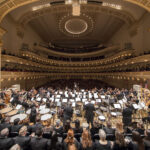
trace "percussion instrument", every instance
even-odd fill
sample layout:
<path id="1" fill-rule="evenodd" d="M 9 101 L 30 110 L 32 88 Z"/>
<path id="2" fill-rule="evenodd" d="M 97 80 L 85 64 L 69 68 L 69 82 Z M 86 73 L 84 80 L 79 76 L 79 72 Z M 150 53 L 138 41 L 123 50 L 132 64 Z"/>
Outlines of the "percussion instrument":
<path id="1" fill-rule="evenodd" d="M 46 114 L 41 116 L 41 121 L 45 121 L 52 118 L 52 115 L 50 114 Z"/>
<path id="2" fill-rule="evenodd" d="M 1 114 L 4 114 L 9 112 L 14 108 L 8 107 L 6 108 L 5 108 L 1 110 L 0 111 Z"/>
<path id="3" fill-rule="evenodd" d="M 21 121 L 25 119 L 26 119 L 27 115 L 25 114 L 18 114 L 16 115 L 15 115 L 10 118 L 10 122 L 13 123 L 15 119 L 19 118 L 20 120 Z"/>
<path id="4" fill-rule="evenodd" d="M 5 115 L 9 117 L 14 115 L 18 113 L 18 110 L 13 110 L 9 112 Z"/>
<path id="5" fill-rule="evenodd" d="M 18 104 L 16 107 L 17 110 L 21 109 L 22 107 L 23 106 Z"/>
<path id="6" fill-rule="evenodd" d="M 41 110 L 40 111 L 39 113 L 41 114 L 45 114 L 50 112 L 50 109 L 46 108 Z"/>

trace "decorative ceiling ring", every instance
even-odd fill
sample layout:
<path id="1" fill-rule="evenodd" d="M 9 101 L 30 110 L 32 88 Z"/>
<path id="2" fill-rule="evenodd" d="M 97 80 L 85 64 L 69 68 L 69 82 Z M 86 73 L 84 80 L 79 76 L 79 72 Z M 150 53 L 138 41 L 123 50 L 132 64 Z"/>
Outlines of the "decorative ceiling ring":
<path id="1" fill-rule="evenodd" d="M 59 20 L 59 30 L 66 35 L 69 36 L 76 38 L 76 37 L 83 36 L 89 33 L 93 30 L 94 23 L 93 19 L 89 16 L 85 14 L 82 13 L 81 15 L 76 17 L 75 15 L 75 17 L 70 14 L 66 15 Z"/>
<path id="2" fill-rule="evenodd" d="M 123 21 L 129 25 L 130 25 L 136 21 L 134 17 L 128 12 L 123 10 L 116 10 L 111 8 L 105 7 L 94 5 L 89 5 L 87 6 L 85 5 L 81 7 L 81 11 L 83 14 L 87 14 L 87 12 L 104 13 L 108 15 L 114 16 L 115 17 Z M 47 8 L 41 9 L 42 10 L 32 11 L 28 12 L 21 16 L 19 20 L 18 19 L 18 23 L 24 26 L 30 21 L 33 19 L 37 18 L 44 15 L 48 13 L 66 13 L 71 12 L 71 7 L 66 5 L 64 6 L 65 5 L 58 5 L 56 6 L 55 6 Z M 64 8 L 65 7 L 65 10 Z"/>

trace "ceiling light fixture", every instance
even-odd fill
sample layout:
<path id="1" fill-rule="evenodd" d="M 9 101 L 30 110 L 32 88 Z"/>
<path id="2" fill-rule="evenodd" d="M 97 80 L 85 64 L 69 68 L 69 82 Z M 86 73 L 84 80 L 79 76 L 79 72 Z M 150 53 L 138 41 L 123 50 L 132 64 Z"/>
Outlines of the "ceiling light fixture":
<path id="1" fill-rule="evenodd" d="M 102 5 L 103 6 L 111 7 L 112 8 L 120 10 L 122 9 L 122 6 L 121 5 L 109 3 L 103 2 Z"/>
<path id="2" fill-rule="evenodd" d="M 32 11 L 34 11 L 48 7 L 52 6 L 49 4 L 51 3 L 47 3 L 45 4 L 44 4 L 32 7 Z"/>
<path id="3" fill-rule="evenodd" d="M 72 15 L 75 16 L 80 16 L 81 12 L 80 5 L 83 4 L 87 4 L 87 0 L 65 0 L 65 4 L 69 4 L 72 5 Z"/>

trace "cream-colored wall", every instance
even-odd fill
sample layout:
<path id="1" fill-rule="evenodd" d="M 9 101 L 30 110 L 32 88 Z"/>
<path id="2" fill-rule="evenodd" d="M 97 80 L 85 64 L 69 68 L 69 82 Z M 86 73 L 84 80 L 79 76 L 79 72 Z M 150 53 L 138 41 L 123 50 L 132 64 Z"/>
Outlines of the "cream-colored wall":
<path id="1" fill-rule="evenodd" d="M 16 23 L 11 16 L 10 17 L 9 15 L 5 17 L 1 24 L 2 27 L 7 30 L 7 32 L 3 37 L 3 48 L 4 48 L 8 51 L 12 53 L 17 53 L 21 47 L 22 43 L 30 44 L 29 45 L 29 46 L 31 49 L 33 45 L 36 41 L 38 43 L 42 41 L 42 39 L 37 35 L 39 34 L 35 33 L 33 29 L 28 25 L 25 27 L 24 36 L 25 37 L 21 38 L 17 35 Z"/>
<path id="2" fill-rule="evenodd" d="M 145 15 L 147 16 L 145 17 L 143 17 L 140 22 L 139 24 L 138 22 L 137 30 L 137 34 L 133 36 L 130 36 L 130 32 L 132 28 L 132 27 L 127 26 L 126 24 L 116 32 L 116 34 L 109 40 L 107 44 L 109 45 L 116 44 L 120 44 L 121 48 L 124 49 L 124 44 L 127 43 L 131 42 L 132 44 L 133 49 L 137 50 L 137 54 L 140 54 L 144 52 L 145 51 L 146 51 L 150 50 L 150 31 L 147 30 L 150 29 L 150 13 Z"/>

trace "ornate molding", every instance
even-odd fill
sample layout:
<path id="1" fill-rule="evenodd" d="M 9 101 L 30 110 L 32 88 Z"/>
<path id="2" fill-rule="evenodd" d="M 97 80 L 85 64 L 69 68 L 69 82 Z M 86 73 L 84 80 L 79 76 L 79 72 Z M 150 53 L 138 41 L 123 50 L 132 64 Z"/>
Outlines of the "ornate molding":
<path id="1" fill-rule="evenodd" d="M 117 10 L 106 7 L 99 6 L 95 5 L 90 5 L 90 4 L 86 6 L 82 6 L 82 10 L 81 8 L 83 15 L 84 13 L 87 14 L 92 12 L 99 13 L 105 13 L 105 14 L 113 16 L 125 22 L 129 25 L 133 24 L 135 21 L 134 17 L 129 13 L 123 10 L 121 11 L 122 10 Z M 50 8 L 45 8 L 40 10 L 34 11 L 30 11 L 22 15 L 18 21 L 21 24 L 25 26 L 30 20 L 31 22 L 31 20 L 44 15 L 51 12 L 52 13 L 61 13 L 59 14 L 71 12 L 71 10 L 70 6 L 58 5 L 59 6 L 48 7 Z M 65 6 L 65 10 L 64 8 Z"/>
<path id="2" fill-rule="evenodd" d="M 1 27 L 0 28 L 0 46 L 1 48 L 3 44 L 2 39 L 3 35 L 6 33 L 6 30 Z"/>
<path id="3" fill-rule="evenodd" d="M 17 24 L 16 26 L 17 34 L 22 40 L 24 36 L 24 31 L 25 31 L 22 25 L 21 24 Z"/>
<path id="4" fill-rule="evenodd" d="M 7 1 L 1 4 L 0 5 L 0 23 L 2 20 L 8 13 L 16 8 L 17 8 L 24 5 L 39 1 L 43 1 L 41 0 L 7 0 Z M 149 11 L 150 13 L 150 1 L 148 0 L 125 0 L 128 1 L 130 3 L 132 3 L 141 7 Z"/>
<path id="5" fill-rule="evenodd" d="M 37 62 L 50 65 L 50 64 L 54 64 L 58 66 L 91 66 L 89 65 L 94 66 L 94 65 L 96 66 L 106 64 L 111 64 L 118 60 L 118 61 L 125 58 L 125 57 L 133 55 L 133 54 L 137 52 L 134 50 L 130 50 L 126 51 L 123 51 L 116 53 L 113 55 L 111 55 L 111 56 L 101 60 L 83 61 L 85 62 L 69 62 L 57 60 L 49 59 L 38 55 L 34 53 L 29 51 L 21 52 L 20 53 L 21 56 L 26 57 L 31 60 Z"/>
<path id="6" fill-rule="evenodd" d="M 51 50 L 47 48 L 39 46 L 34 46 L 33 49 L 41 51 L 47 53 L 51 54 L 53 56 L 69 57 L 71 58 L 75 57 L 76 58 L 78 57 L 83 58 L 87 58 L 97 56 L 99 56 L 108 52 L 112 52 L 113 50 L 113 52 L 118 51 L 120 47 L 119 45 L 115 45 L 115 46 L 110 47 L 102 49 L 103 50 L 98 50 L 93 52 L 81 53 L 78 54 L 77 52 L 76 54 L 70 53 L 59 52 L 52 50 Z"/>
<path id="7" fill-rule="evenodd" d="M 149 71 L 145 72 L 127 72 L 105 73 L 45 73 L 27 72 L 16 72 L 2 71 L 2 77 L 3 81 L 6 80 L 10 81 L 13 80 L 20 79 L 25 80 L 32 79 L 49 78 L 54 79 L 63 78 L 71 78 L 76 77 L 83 78 L 83 77 L 88 79 L 99 79 L 103 78 L 105 79 L 109 79 L 114 80 L 112 79 L 125 80 L 138 80 L 145 81 L 147 78 L 149 81 L 150 77 L 150 73 Z"/>

